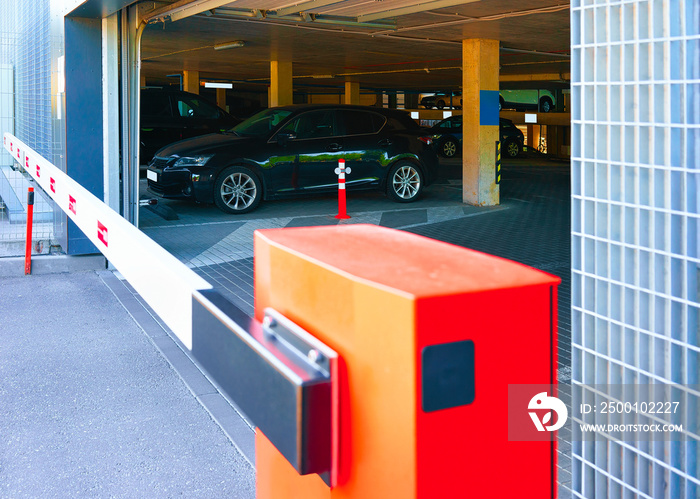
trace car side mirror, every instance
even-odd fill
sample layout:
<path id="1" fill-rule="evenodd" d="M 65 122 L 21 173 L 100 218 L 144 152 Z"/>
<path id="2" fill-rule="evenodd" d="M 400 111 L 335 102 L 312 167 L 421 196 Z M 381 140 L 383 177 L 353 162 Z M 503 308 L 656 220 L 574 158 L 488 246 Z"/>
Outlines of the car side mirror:
<path id="1" fill-rule="evenodd" d="M 287 144 L 290 140 L 293 140 L 297 138 L 296 134 L 292 133 L 278 133 L 276 137 L 278 144 L 282 145 L 283 146 Z"/>

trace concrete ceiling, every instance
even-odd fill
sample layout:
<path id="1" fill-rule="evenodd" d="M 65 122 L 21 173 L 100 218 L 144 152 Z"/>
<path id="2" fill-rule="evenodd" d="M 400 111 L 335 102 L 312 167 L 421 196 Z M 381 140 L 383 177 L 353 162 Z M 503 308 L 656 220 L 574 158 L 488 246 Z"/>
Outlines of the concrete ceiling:
<path id="1" fill-rule="evenodd" d="M 142 38 L 142 73 L 150 83 L 173 82 L 165 76 L 188 70 L 198 70 L 202 80 L 235 81 L 249 86 L 269 84 L 270 59 L 288 58 L 293 61 L 295 87 L 340 86 L 349 78 L 359 81 L 363 88 L 427 91 L 458 89 L 461 85 L 461 40 L 468 38 L 499 39 L 501 48 L 500 61 L 501 87 L 523 86 L 522 79 L 546 79 L 549 83 L 532 83 L 533 87 L 560 86 L 570 71 L 569 5 L 551 0 L 482 0 L 453 4 L 457 0 L 309 0 L 239 0 L 184 19 L 172 21 L 166 15 L 151 21 Z M 215 45 L 238 40 L 244 41 L 244 46 L 225 50 L 214 50 Z M 160 5 L 150 16 L 169 9 Z M 186 3 L 180 0 L 170 7 Z"/>

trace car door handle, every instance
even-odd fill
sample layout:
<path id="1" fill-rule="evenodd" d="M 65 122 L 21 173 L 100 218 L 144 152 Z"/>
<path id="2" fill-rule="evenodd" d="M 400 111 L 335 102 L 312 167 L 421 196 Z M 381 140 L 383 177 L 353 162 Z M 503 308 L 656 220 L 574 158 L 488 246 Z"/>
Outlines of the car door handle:
<path id="1" fill-rule="evenodd" d="M 384 139 L 380 141 L 379 141 L 378 145 L 381 146 L 390 146 L 392 143 L 393 142 L 389 139 Z"/>
<path id="2" fill-rule="evenodd" d="M 327 146 L 327 148 L 328 151 L 339 151 L 343 148 L 342 147 L 340 144 L 336 143 L 333 143 Z"/>

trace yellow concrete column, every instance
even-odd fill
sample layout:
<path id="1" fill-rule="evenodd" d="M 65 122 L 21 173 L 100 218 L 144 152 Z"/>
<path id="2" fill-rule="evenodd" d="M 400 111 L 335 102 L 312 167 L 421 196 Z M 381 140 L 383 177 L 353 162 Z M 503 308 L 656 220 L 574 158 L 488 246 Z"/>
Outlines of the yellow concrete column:
<path id="1" fill-rule="evenodd" d="M 226 105 L 226 89 L 224 88 L 217 88 L 216 91 L 216 97 L 217 105 L 221 108 L 225 110 L 227 110 Z"/>
<path id="2" fill-rule="evenodd" d="M 527 127 L 527 131 L 526 144 L 528 148 L 536 149 L 539 141 L 539 126 L 528 124 Z"/>
<path id="3" fill-rule="evenodd" d="M 269 107 L 275 107 L 289 105 L 293 103 L 293 82 L 292 61 L 283 61 L 273 60 L 271 63 L 271 79 L 270 92 Z"/>
<path id="4" fill-rule="evenodd" d="M 183 90 L 189 92 L 196 94 L 199 94 L 200 82 L 199 75 L 199 71 L 185 70 L 183 73 Z"/>
<path id="5" fill-rule="evenodd" d="M 495 182 L 495 168 L 496 146 L 499 136 L 498 92 L 499 88 L 499 44 L 498 40 L 476 39 L 463 40 L 463 202 L 478 206 L 499 205 L 499 187 Z"/>
<path id="6" fill-rule="evenodd" d="M 530 126 L 528 126 L 528 137 L 527 141 L 528 143 L 528 147 L 533 149 L 538 150 L 540 142 L 541 132 L 541 125 L 532 125 L 532 133 L 530 133 Z"/>
<path id="7" fill-rule="evenodd" d="M 349 81 L 345 81 L 345 87 L 344 104 L 360 105 L 360 86 L 359 82 Z"/>

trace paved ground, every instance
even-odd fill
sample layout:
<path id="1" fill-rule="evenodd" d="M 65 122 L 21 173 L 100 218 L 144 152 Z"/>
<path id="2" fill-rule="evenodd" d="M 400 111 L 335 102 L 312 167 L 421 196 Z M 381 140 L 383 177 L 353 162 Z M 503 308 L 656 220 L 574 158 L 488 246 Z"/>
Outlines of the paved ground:
<path id="1" fill-rule="evenodd" d="M 113 273 L 93 271 L 0 279 L 0 447 L 0 497 L 24 498 L 43 497 L 226 497 L 248 499 L 255 496 L 255 469 L 201 404 L 201 398 L 216 394 L 214 389 L 201 384 L 195 392 L 188 389 L 166 358 L 176 355 L 178 346 L 161 331 L 159 336 L 148 336 L 127 312 L 108 285 L 119 285 Z"/>
<path id="2" fill-rule="evenodd" d="M 0 279 L 0 436 L 0 496 L 17 497 L 51 496 L 186 497 L 254 497 L 254 483 L 252 430 L 231 405 L 201 374 L 136 294 L 112 273 L 107 271 Z M 341 223 L 372 223 L 404 230 L 516 260 L 562 277 L 559 302 L 560 380 L 567 382 L 570 363 L 570 260 L 569 165 L 529 157 L 504 164 L 501 205 L 494 208 L 473 208 L 461 204 L 460 160 L 444 162 L 439 183 L 427 189 L 423 201 L 408 205 L 394 204 L 379 193 L 350 197 L 348 209 L 352 219 Z M 259 228 L 335 224 L 336 202 L 334 196 L 266 203 L 249 215 L 233 217 L 214 208 L 181 202 L 162 203 L 177 212 L 178 220 L 166 220 L 152 211 L 142 209 L 141 224 L 143 230 L 251 314 L 253 299 L 252 232 Z M 569 446 L 565 435 L 560 444 L 560 497 L 570 497 Z"/>

